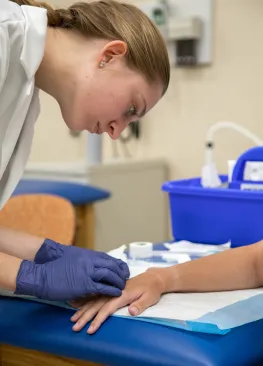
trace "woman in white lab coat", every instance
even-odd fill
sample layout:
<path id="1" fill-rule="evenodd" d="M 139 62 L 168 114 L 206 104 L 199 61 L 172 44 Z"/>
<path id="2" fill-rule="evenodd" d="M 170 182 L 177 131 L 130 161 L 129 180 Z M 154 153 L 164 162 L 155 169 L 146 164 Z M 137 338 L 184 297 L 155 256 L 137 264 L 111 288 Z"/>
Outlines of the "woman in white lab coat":
<path id="1" fill-rule="evenodd" d="M 22 175 L 29 155 L 34 128 L 39 112 L 39 90 L 46 92 L 56 99 L 60 107 L 63 118 L 68 127 L 73 130 L 87 130 L 92 133 L 108 133 L 111 138 L 116 139 L 129 123 L 141 117 L 155 105 L 167 90 L 170 74 L 169 61 L 165 45 L 157 29 L 141 11 L 133 6 L 112 1 L 102 1 L 90 3 L 77 3 L 66 9 L 53 9 L 49 5 L 31 0 L 0 0 L 0 191 L 0 209 L 10 197 Z M 14 291 L 18 294 L 32 295 L 42 299 L 57 300 L 71 300 L 91 293 L 120 296 L 130 272 L 126 264 L 105 254 L 74 247 L 68 247 L 45 238 L 37 238 L 0 229 L 0 287 Z"/>

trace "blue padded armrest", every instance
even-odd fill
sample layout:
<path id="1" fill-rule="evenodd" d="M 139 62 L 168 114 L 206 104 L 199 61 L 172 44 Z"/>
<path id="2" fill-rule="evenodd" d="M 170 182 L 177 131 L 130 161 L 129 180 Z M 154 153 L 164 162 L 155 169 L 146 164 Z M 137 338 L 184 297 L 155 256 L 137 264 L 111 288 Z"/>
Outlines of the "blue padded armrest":
<path id="1" fill-rule="evenodd" d="M 0 342 L 24 348 L 37 350 L 61 356 L 91 361 L 110 366 L 223 366 L 231 366 L 262 365 L 263 359 L 263 320 L 237 328 L 224 336 L 193 333 L 148 323 L 133 321 L 121 318 L 110 317 L 96 334 L 91 336 L 86 333 L 87 327 L 79 333 L 74 333 L 70 322 L 71 310 L 59 308 L 54 306 L 37 303 L 19 299 L 0 297 Z"/>
<path id="2" fill-rule="evenodd" d="M 57 181 L 44 180 L 30 179 L 22 179 L 19 183 L 14 192 L 13 195 L 30 194 L 51 194 L 63 197 L 69 200 L 75 205 L 81 205 L 91 203 L 97 201 L 106 199 L 110 197 L 110 192 L 106 190 L 89 185 L 71 182 Z"/>

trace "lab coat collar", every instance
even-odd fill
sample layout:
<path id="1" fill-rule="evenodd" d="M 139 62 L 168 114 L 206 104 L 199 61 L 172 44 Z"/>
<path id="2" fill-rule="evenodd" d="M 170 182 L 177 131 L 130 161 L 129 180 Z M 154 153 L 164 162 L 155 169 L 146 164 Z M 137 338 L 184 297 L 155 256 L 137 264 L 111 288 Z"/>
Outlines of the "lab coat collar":
<path id="1" fill-rule="evenodd" d="M 10 1 L 4 0 L 0 0 L 0 21 L 3 22 L 8 19 L 9 13 L 8 13 L 10 9 L 9 2 Z"/>
<path id="2" fill-rule="evenodd" d="M 26 21 L 25 30 L 25 34 L 23 46 L 21 55 L 20 60 L 25 70 L 26 74 L 29 79 L 33 78 L 43 58 L 44 54 L 46 38 L 47 28 L 47 13 L 46 9 L 23 5 L 21 8 L 24 15 Z"/>

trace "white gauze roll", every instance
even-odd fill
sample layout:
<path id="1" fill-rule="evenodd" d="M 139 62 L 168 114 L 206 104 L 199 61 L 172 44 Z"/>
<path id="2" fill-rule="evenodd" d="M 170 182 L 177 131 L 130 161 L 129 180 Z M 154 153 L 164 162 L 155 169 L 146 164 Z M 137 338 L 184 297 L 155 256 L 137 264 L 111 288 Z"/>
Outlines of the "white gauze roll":
<path id="1" fill-rule="evenodd" d="M 144 258 L 151 257 L 152 255 L 153 248 L 153 244 L 149 242 L 134 242 L 129 244 L 129 254 L 132 259 L 140 258 Z"/>

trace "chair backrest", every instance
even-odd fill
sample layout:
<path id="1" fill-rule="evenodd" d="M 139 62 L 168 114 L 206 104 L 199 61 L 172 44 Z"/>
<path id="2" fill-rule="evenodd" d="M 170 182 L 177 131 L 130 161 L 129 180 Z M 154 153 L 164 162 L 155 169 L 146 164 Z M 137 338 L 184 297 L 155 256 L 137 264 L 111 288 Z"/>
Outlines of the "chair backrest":
<path id="1" fill-rule="evenodd" d="M 11 197 L 4 207 L 0 212 L 0 226 L 24 232 L 33 235 L 41 237 L 49 238 L 63 244 L 69 245 L 73 244 L 74 239 L 76 222 L 74 206 L 69 201 L 64 198 L 47 194 L 27 194 L 25 195 L 19 195 Z"/>

